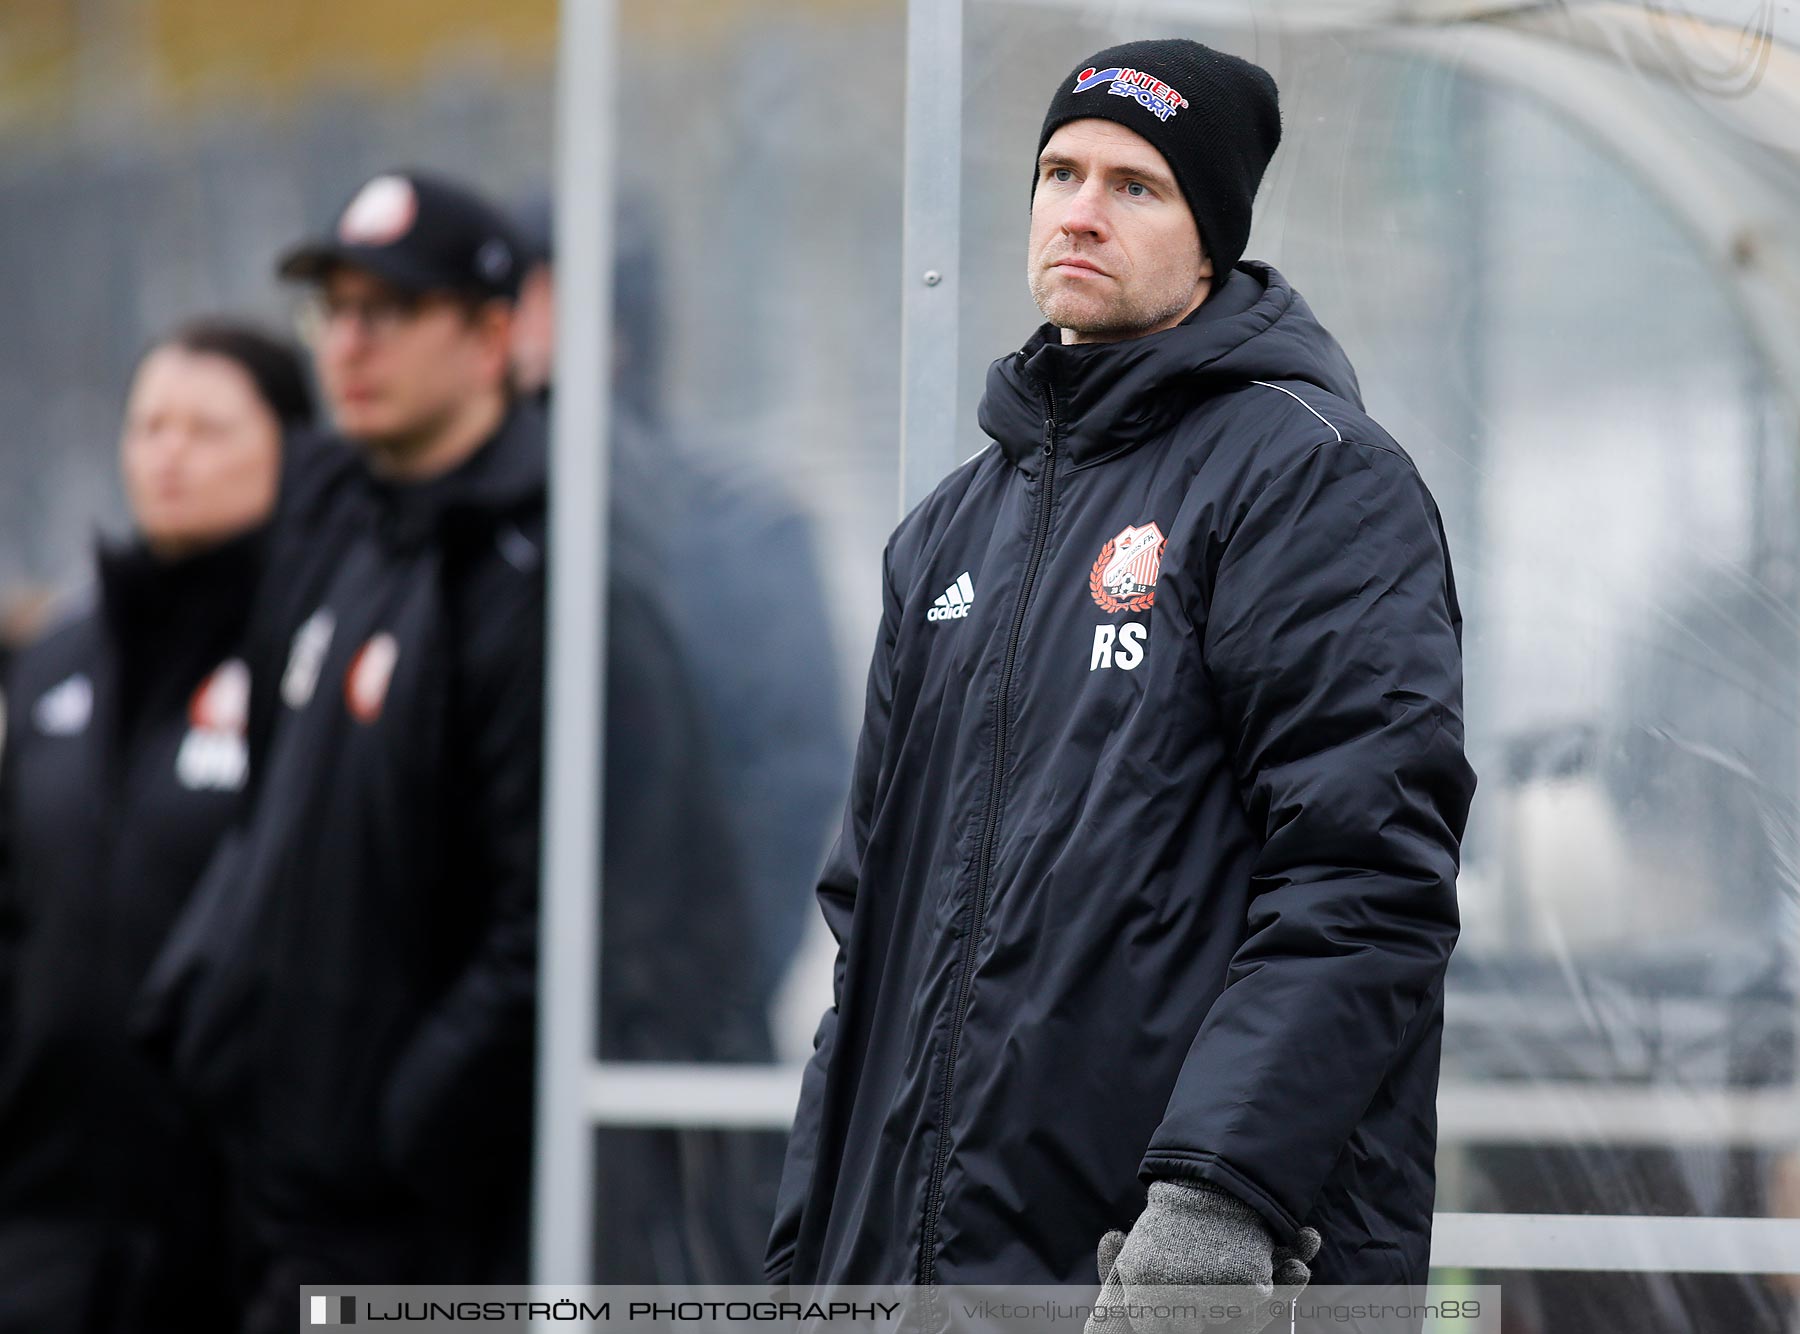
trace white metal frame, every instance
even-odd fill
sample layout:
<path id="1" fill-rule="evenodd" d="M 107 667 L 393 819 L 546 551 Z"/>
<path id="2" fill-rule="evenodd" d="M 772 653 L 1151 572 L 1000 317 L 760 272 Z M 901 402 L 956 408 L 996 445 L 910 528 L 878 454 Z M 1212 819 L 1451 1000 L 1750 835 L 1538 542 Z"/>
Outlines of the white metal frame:
<path id="1" fill-rule="evenodd" d="M 901 512 L 908 511 L 960 462 L 956 447 L 959 262 L 960 258 L 963 31 L 963 0 L 910 0 L 908 11 L 902 283 Z"/>
<path id="2" fill-rule="evenodd" d="M 1507 1271 L 1574 1271 L 1764 1275 L 1800 1273 L 1800 1220 L 1579 1215 L 1442 1213 L 1435 1215 L 1431 1257 L 1432 1266 Z"/>
<path id="3" fill-rule="evenodd" d="M 555 234 L 559 237 L 556 364 L 552 414 L 546 713 L 544 808 L 544 845 L 540 947 L 540 1011 L 533 1206 L 533 1279 L 545 1283 L 585 1283 L 591 1274 L 593 1223 L 593 1137 L 584 1094 L 597 1032 L 602 785 L 602 755 L 607 573 L 612 256 L 611 194 L 616 140 L 611 73 L 617 34 L 617 0 L 563 0 L 557 81 Z"/>

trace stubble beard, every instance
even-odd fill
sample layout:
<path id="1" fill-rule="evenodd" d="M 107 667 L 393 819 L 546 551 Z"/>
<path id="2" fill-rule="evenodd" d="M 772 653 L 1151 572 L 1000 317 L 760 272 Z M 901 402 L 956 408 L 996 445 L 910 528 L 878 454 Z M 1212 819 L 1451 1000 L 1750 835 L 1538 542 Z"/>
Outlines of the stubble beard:
<path id="1" fill-rule="evenodd" d="M 1133 337 L 1168 323 L 1187 309 L 1193 299 L 1192 291 L 1156 301 L 1147 296 L 1133 300 L 1121 292 L 1110 301 L 1085 300 L 1054 279 L 1046 269 L 1034 266 L 1029 278 L 1029 285 L 1035 302 L 1046 319 L 1056 327 L 1090 340 L 1119 340 Z"/>

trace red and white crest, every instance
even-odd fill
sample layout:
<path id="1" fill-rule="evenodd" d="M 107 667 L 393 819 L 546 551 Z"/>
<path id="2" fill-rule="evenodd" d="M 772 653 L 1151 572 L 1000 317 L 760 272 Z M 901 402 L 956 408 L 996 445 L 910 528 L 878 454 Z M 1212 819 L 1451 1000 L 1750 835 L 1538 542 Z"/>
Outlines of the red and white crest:
<path id="1" fill-rule="evenodd" d="M 194 728 L 207 731 L 243 734 L 247 730 L 251 683 L 249 669 L 243 660 L 234 658 L 221 663 L 198 687 L 191 698 L 188 712 L 190 725 Z"/>
<path id="2" fill-rule="evenodd" d="M 1126 527 L 1105 544 L 1092 568 L 1089 583 L 1090 592 L 1098 605 L 1109 612 L 1146 610 L 1153 604 L 1161 557 L 1166 541 L 1158 524 L 1152 523 Z"/>
<path id="3" fill-rule="evenodd" d="M 381 632 L 372 636 L 355 654 L 346 673 L 344 688 L 346 706 L 353 717 L 365 724 L 373 724 L 380 716 L 399 653 L 398 643 L 391 633 Z"/>
<path id="4" fill-rule="evenodd" d="M 383 175 L 368 181 L 346 207 L 338 222 L 338 239 L 345 244 L 377 246 L 390 244 L 406 234 L 414 222 L 417 212 L 417 197 L 411 182 L 399 175 Z"/>

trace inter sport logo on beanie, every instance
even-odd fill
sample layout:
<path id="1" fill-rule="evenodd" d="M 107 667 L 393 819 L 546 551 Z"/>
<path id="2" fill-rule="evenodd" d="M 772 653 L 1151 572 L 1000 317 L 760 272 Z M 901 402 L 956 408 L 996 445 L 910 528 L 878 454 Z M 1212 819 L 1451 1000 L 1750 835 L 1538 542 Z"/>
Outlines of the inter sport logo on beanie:
<path id="1" fill-rule="evenodd" d="M 1179 93 L 1154 76 L 1139 70 L 1115 67 L 1099 71 L 1091 66 L 1079 73 L 1074 93 L 1083 93 L 1109 83 L 1112 95 L 1132 97 L 1161 120 L 1166 121 L 1189 103 Z"/>
<path id="2" fill-rule="evenodd" d="M 1131 42 L 1101 50 L 1080 64 L 1058 87 L 1048 109 L 1037 146 L 1038 154 L 1061 124 L 1085 118 L 1105 118 L 1138 132 L 1162 154 L 1183 193 L 1220 280 L 1241 258 L 1250 230 L 1252 202 L 1281 136 L 1277 86 L 1268 72 L 1256 64 L 1188 39 L 1155 39 Z"/>

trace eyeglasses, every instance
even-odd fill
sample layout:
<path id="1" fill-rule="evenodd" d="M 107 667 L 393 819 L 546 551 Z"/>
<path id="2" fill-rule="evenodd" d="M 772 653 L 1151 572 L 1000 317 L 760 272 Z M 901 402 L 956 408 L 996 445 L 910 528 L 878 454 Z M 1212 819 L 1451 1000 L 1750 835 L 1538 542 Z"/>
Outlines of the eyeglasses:
<path id="1" fill-rule="evenodd" d="M 297 306 L 296 324 L 302 340 L 315 345 L 322 341 L 335 325 L 346 320 L 354 321 L 369 340 L 378 341 L 390 338 L 417 317 L 426 302 L 425 297 L 401 292 L 386 293 L 361 299 L 334 297 L 322 291 L 315 291 L 307 294 Z"/>

